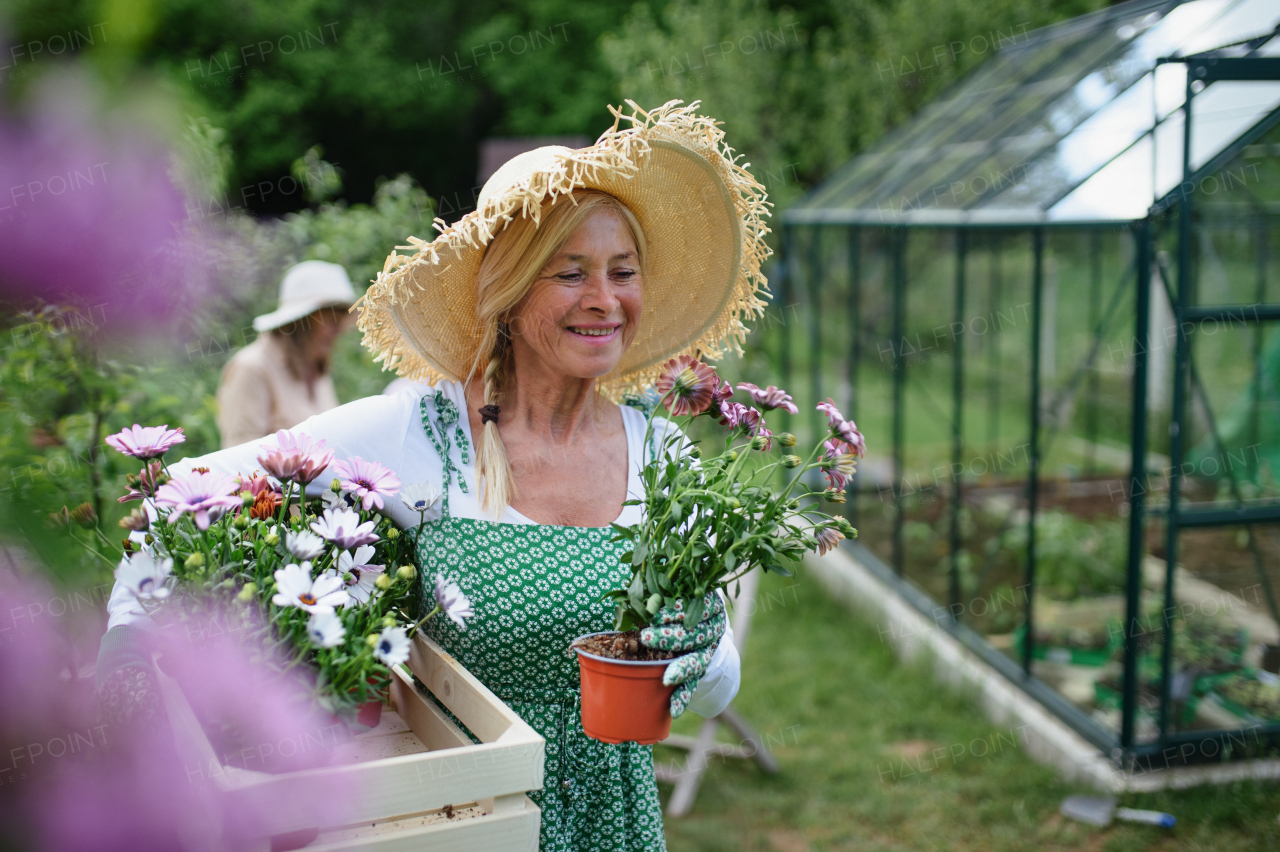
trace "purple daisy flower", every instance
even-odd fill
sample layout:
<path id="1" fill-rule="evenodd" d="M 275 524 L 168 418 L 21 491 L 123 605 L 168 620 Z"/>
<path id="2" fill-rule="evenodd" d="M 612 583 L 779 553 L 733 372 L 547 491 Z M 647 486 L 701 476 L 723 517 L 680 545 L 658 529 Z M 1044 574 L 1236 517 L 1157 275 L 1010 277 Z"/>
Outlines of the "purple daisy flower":
<path id="1" fill-rule="evenodd" d="M 282 482 L 291 481 L 305 486 L 317 478 L 332 463 L 333 451 L 325 449 L 325 440 L 317 441 L 304 433 L 294 433 L 287 430 L 281 430 L 276 433 L 274 445 L 270 443 L 259 445 L 264 452 L 257 460 L 269 474 Z"/>
<path id="2" fill-rule="evenodd" d="M 169 524 L 176 523 L 180 516 L 189 512 L 200 530 L 205 530 L 228 510 L 242 506 L 242 500 L 237 494 L 239 486 L 234 476 L 216 474 L 200 471 L 194 471 L 185 477 L 171 480 L 156 491 L 156 505 L 170 508 L 168 519 Z"/>
<path id="3" fill-rule="evenodd" d="M 141 427 L 138 423 L 118 433 L 105 438 L 105 442 L 120 453 L 145 461 L 160 457 L 172 447 L 187 440 L 181 427 L 172 430 L 168 429 L 167 424 L 157 427 Z"/>
<path id="4" fill-rule="evenodd" d="M 384 506 L 384 497 L 391 497 L 398 493 L 402 484 L 393 472 L 376 462 L 366 461 L 357 456 L 347 460 L 340 460 L 333 463 L 333 471 L 341 483 L 341 487 L 361 500 L 363 509 L 367 511 L 374 506 L 381 510 Z"/>
<path id="5" fill-rule="evenodd" d="M 792 414 L 798 413 L 797 407 L 788 393 L 775 386 L 771 385 L 763 390 L 753 383 L 739 383 L 738 389 L 747 392 L 751 397 L 754 403 L 768 410 L 781 408 Z"/>

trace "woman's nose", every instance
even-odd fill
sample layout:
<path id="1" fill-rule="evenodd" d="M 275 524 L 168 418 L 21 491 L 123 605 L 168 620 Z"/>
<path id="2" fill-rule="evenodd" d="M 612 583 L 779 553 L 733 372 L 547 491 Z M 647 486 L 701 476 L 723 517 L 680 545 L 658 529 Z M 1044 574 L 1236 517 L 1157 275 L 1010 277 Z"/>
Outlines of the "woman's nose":
<path id="1" fill-rule="evenodd" d="M 605 272 L 593 272 L 588 276 L 583 288 L 580 305 L 583 309 L 602 311 L 606 314 L 611 313 L 620 303 Z"/>

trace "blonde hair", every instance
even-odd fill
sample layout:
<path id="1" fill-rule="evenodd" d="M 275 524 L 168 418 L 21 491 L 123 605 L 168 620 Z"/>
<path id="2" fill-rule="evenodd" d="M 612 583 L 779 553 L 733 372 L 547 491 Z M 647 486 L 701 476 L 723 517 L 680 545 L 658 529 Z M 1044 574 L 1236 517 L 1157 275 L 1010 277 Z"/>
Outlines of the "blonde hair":
<path id="1" fill-rule="evenodd" d="M 529 293 L 538 275 L 582 223 L 599 210 L 611 210 L 620 215 L 629 228 L 638 253 L 641 272 L 647 251 L 644 235 L 636 216 L 619 199 L 598 190 L 575 189 L 568 204 L 562 198 L 543 202 L 539 223 L 523 215 L 510 220 L 488 246 L 478 269 L 476 311 L 481 328 L 481 337 L 468 381 L 483 370 L 484 405 L 500 405 L 510 373 L 511 343 L 508 321 L 511 314 Z M 477 480 L 482 482 L 482 507 L 496 519 L 516 495 L 509 460 L 495 421 L 484 423 L 477 447 Z"/>

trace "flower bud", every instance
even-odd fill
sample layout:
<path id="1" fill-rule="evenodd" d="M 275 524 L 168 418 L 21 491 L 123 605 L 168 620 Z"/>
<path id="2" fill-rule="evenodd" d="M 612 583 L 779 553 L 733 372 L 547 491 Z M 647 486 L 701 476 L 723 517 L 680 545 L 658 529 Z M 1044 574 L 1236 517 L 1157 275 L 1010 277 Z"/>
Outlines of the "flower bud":
<path id="1" fill-rule="evenodd" d="M 785 468 L 792 469 L 797 467 L 802 463 L 802 459 L 798 456 L 793 454 L 790 454 L 783 456 L 782 461 Z"/>
<path id="2" fill-rule="evenodd" d="M 385 534 L 385 538 L 391 541 L 398 540 L 401 534 L 400 530 L 393 526 L 388 529 Z"/>
<path id="3" fill-rule="evenodd" d="M 384 573 L 379 575 L 375 581 L 375 586 L 379 589 L 384 591 L 390 588 L 393 583 L 391 577 Z"/>
<path id="4" fill-rule="evenodd" d="M 228 578 L 218 585 L 219 589 L 220 588 L 229 590 L 235 587 L 235 582 L 232 578 Z"/>
<path id="5" fill-rule="evenodd" d="M 656 614 L 662 603 L 662 596 L 655 592 L 648 600 L 646 604 L 646 611 L 650 614 Z"/>
<path id="6" fill-rule="evenodd" d="M 416 570 L 413 565 L 406 564 L 400 566 L 397 570 L 396 574 L 398 579 L 405 580 L 412 580 L 416 575 Z"/>
<path id="7" fill-rule="evenodd" d="M 381 618 L 379 624 L 384 628 L 391 628 L 396 626 L 397 622 L 394 616 L 388 615 Z"/>
<path id="8" fill-rule="evenodd" d="M 267 545 L 271 547 L 277 546 L 280 542 L 280 538 L 278 534 L 273 531 L 266 536 L 264 540 Z"/>
<path id="9" fill-rule="evenodd" d="M 689 455 L 693 458 L 697 459 L 702 457 L 702 453 L 700 448 L 695 445 L 689 451 Z"/>
<path id="10" fill-rule="evenodd" d="M 148 545 L 153 544 L 155 540 L 153 536 L 149 533 L 144 536 L 144 543 Z"/>
<path id="11" fill-rule="evenodd" d="M 833 489 L 828 489 L 822 494 L 827 501 L 838 504 L 844 504 L 846 501 L 846 496 L 843 491 L 832 488 Z"/>
<path id="12" fill-rule="evenodd" d="M 795 446 L 797 442 L 797 439 L 795 435 L 789 432 L 783 432 L 776 436 L 781 446 L 788 448 Z"/>
<path id="13" fill-rule="evenodd" d="M 378 643 L 379 639 L 379 634 L 370 634 L 366 636 L 366 642 L 369 647 L 376 647 Z"/>
<path id="14" fill-rule="evenodd" d="M 184 566 L 189 569 L 197 569 L 201 567 L 205 564 L 205 560 L 203 554 L 197 550 L 188 556 L 184 563 Z"/>
<path id="15" fill-rule="evenodd" d="M 252 506 L 257 498 L 249 491 L 242 491 L 240 497 L 241 495 L 242 506 L 247 508 Z"/>
<path id="16" fill-rule="evenodd" d="M 736 451 L 730 450 L 724 454 L 724 458 L 726 461 L 731 463 L 736 461 L 738 455 Z"/>
<path id="17" fill-rule="evenodd" d="M 758 435 L 752 439 L 751 444 L 752 449 L 759 451 L 761 451 L 765 449 L 768 443 L 767 439 L 764 436 Z"/>
<path id="18" fill-rule="evenodd" d="M 248 528 L 250 524 L 249 517 L 243 514 L 239 514 L 234 519 L 232 523 L 235 528 L 242 531 Z"/>
<path id="19" fill-rule="evenodd" d="M 334 493 L 340 493 L 342 489 L 341 483 L 338 478 L 334 478 L 330 484 L 330 490 Z"/>
<path id="20" fill-rule="evenodd" d="M 250 582 L 244 585 L 236 598 L 243 602 L 250 602 L 255 596 L 258 589 L 256 583 Z"/>
<path id="21" fill-rule="evenodd" d="M 847 519 L 841 517 L 836 520 L 837 529 L 848 538 L 856 537 L 857 531 Z"/>

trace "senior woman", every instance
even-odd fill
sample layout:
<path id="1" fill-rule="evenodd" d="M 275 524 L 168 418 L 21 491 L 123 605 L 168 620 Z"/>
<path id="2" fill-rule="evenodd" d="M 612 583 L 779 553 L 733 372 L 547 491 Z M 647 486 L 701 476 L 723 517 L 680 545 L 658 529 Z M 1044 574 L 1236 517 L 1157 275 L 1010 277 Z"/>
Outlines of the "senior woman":
<path id="1" fill-rule="evenodd" d="M 420 521 L 412 502 L 424 498 L 431 511 L 416 546 L 424 583 L 440 570 L 456 577 L 476 610 L 465 630 L 442 618 L 427 625 L 433 636 L 546 738 L 545 788 L 532 796 L 542 810 L 541 850 L 656 850 L 665 848 L 650 746 L 599 743 L 582 733 L 577 663 L 566 651 L 575 636 L 612 628 L 612 608 L 601 596 L 627 578 L 609 524 L 639 522 L 640 508 L 623 502 L 643 496 L 646 415 L 614 400 L 649 387 L 662 363 L 681 352 L 715 355 L 746 332 L 741 320 L 761 311 L 764 195 L 757 183 L 732 161 L 715 122 L 673 102 L 654 112 L 632 116 L 633 127 L 608 131 L 590 149 L 543 148 L 520 155 L 500 169 L 484 187 L 478 208 L 410 257 L 393 256 L 359 307 L 366 343 L 388 368 L 431 385 L 425 392 L 371 397 L 313 417 L 296 427 L 344 456 L 378 461 L 400 474 L 407 495 L 386 510 L 405 529 Z M 710 631 L 715 649 L 706 670 L 678 689 L 671 709 L 713 716 L 725 708 L 738 690 L 739 660 L 727 627 Z M 256 442 L 176 465 L 251 472 L 261 451 Z M 113 605 L 113 625 L 136 619 L 123 595 Z"/>

